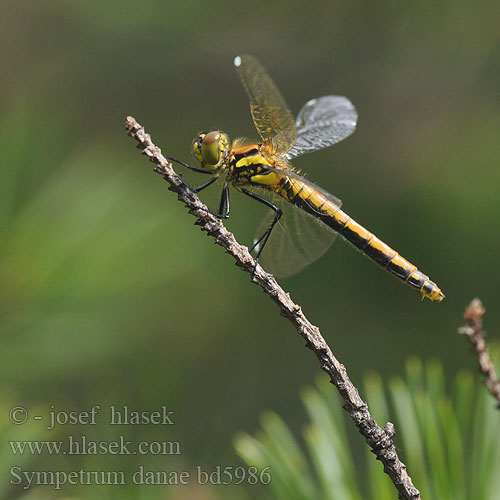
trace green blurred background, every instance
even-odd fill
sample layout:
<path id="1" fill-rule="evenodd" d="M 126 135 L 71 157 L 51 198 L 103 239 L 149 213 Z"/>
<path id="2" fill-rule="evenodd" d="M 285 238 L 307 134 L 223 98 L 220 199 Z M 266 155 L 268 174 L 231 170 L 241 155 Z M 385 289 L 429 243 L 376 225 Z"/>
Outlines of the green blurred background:
<path id="1" fill-rule="evenodd" d="M 56 439 L 83 432 L 90 439 L 180 440 L 181 457 L 144 456 L 22 457 L 26 470 L 131 469 L 142 463 L 156 470 L 193 470 L 194 466 L 239 465 L 231 441 L 237 430 L 255 431 L 261 411 L 271 407 L 297 428 L 305 421 L 297 390 L 312 381 L 319 368 L 316 360 L 273 303 L 233 265 L 233 260 L 195 227 L 190 217 L 124 132 L 125 115 L 134 115 L 166 153 L 189 162 L 191 140 L 201 129 L 221 128 L 231 135 L 256 138 L 245 94 L 231 62 L 237 53 L 254 54 L 270 72 L 295 114 L 309 98 L 333 93 L 350 97 L 360 114 L 356 134 L 335 147 L 299 158 L 294 164 L 342 200 L 346 211 L 430 275 L 447 295 L 441 304 L 420 301 L 418 295 L 385 273 L 346 243 L 339 242 L 320 260 L 282 285 L 324 335 L 357 384 L 368 370 L 387 375 L 400 372 L 408 355 L 441 359 L 450 378 L 461 367 L 476 368 L 465 341 L 456 334 L 464 307 L 474 295 L 480 296 L 488 309 L 486 327 L 493 334 L 500 324 L 499 213 L 500 202 L 497 5 L 494 1 L 352 2 L 347 1 L 273 2 L 172 1 L 58 2 L 1 1 L 0 36 L 2 60 L 0 138 L 0 270 L 2 418 L 4 439 Z M 30 498 L 54 498 L 62 493 L 77 498 L 246 498 L 243 488 L 176 487 L 128 487 L 113 488 L 77 486 L 56 493 L 50 488 L 32 489 Z M 5 420 L 9 409 L 18 404 L 46 416 L 51 404 L 60 410 L 86 410 L 97 404 L 102 406 L 102 424 L 44 431 L 41 422 L 14 427 Z M 103 423 L 110 404 L 151 411 L 166 405 L 175 412 L 175 426 L 133 426 L 117 429 Z M 263 212 L 261 207 L 234 195 L 230 228 L 247 245 Z M 6 450 L 2 464 L 4 498 L 19 498 L 26 492 L 8 488 L 10 465 L 22 462 Z M 217 194 L 206 193 L 213 207 Z"/>

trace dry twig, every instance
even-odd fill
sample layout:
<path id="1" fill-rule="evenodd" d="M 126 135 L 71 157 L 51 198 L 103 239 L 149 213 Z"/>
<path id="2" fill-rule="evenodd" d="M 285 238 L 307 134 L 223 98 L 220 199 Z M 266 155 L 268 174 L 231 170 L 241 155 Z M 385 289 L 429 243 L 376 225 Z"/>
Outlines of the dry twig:
<path id="1" fill-rule="evenodd" d="M 459 333 L 463 334 L 467 336 L 472 346 L 472 350 L 476 356 L 480 370 L 484 379 L 484 384 L 493 396 L 497 399 L 499 409 L 500 407 L 500 384 L 492 361 L 489 355 L 487 346 L 484 338 L 486 334 L 482 329 L 482 323 L 485 310 L 479 298 L 474 298 L 464 312 L 464 317 L 466 324 L 458 329 Z"/>
<path id="2" fill-rule="evenodd" d="M 196 218 L 195 224 L 205 231 L 236 260 L 236 265 L 249 274 L 252 282 L 260 286 L 278 305 L 282 315 L 288 319 L 306 341 L 306 346 L 314 352 L 320 363 L 321 368 L 329 375 L 331 382 L 339 391 L 344 401 L 343 407 L 349 414 L 375 455 L 384 464 L 384 470 L 390 477 L 398 491 L 400 499 L 411 500 L 420 500 L 420 494 L 407 472 L 405 464 L 400 461 L 392 440 L 395 433 L 393 424 L 388 422 L 383 430 L 369 412 L 367 404 L 361 399 L 357 389 L 350 380 L 343 364 L 338 361 L 323 338 L 318 328 L 310 323 L 303 313 L 300 306 L 296 305 L 278 284 L 274 277 L 257 264 L 245 246 L 240 245 L 219 219 L 207 212 L 207 208 L 200 200 L 197 195 L 182 182 L 158 147 L 154 145 L 149 134 L 131 117 L 127 117 L 126 126 L 129 135 L 138 141 L 138 148 L 156 164 L 154 171 L 162 176 L 170 185 L 169 190 L 176 192 L 179 198 Z"/>

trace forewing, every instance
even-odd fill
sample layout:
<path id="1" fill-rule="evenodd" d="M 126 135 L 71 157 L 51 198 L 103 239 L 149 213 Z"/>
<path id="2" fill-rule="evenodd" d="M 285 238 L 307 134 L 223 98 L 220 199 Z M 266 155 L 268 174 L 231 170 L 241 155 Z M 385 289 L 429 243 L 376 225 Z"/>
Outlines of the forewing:
<path id="1" fill-rule="evenodd" d="M 300 155 L 328 147 L 344 139 L 354 132 L 358 118 L 357 113 L 352 103 L 346 97 L 340 96 L 323 96 L 309 101 L 305 104 L 299 113 L 296 122 L 298 133 L 294 146 L 290 149 L 286 155 L 286 159 L 291 159 Z"/>
<path id="2" fill-rule="evenodd" d="M 234 63 L 250 100 L 250 108 L 253 120 L 268 153 L 281 156 L 288 152 L 296 142 L 297 136 L 297 129 L 293 116 L 280 92 L 261 64 L 249 54 L 235 57 Z"/>
<path id="3" fill-rule="evenodd" d="M 300 272 L 304 268 L 324 255 L 335 239 L 338 234 L 323 223 L 305 212 L 284 201 L 273 199 L 283 211 L 283 215 L 279 223 L 275 226 L 261 255 L 259 261 L 265 270 L 272 273 L 277 277 L 288 277 Z M 271 209 L 264 217 L 258 227 L 255 240 L 262 236 L 273 220 L 274 213 Z"/>

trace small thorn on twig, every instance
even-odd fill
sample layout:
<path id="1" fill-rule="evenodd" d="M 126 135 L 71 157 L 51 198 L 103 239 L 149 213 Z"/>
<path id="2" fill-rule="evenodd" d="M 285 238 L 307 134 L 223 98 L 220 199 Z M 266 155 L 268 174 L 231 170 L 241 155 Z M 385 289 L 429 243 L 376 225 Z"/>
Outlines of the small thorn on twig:
<path id="1" fill-rule="evenodd" d="M 395 430 L 394 426 L 391 422 L 387 422 L 384 428 L 385 431 L 390 438 L 392 438 L 395 434 Z"/>

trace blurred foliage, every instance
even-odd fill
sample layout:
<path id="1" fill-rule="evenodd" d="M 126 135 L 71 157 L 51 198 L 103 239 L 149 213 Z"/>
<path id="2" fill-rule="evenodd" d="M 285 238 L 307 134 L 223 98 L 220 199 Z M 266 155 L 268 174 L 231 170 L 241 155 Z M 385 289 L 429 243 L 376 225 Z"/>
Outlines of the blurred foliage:
<path id="1" fill-rule="evenodd" d="M 5 408 L 20 404 L 47 414 L 51 404 L 62 410 L 86 411 L 93 405 L 124 405 L 150 411 L 167 404 L 176 414 L 176 425 L 167 432 L 153 425 L 120 430 L 131 439 L 178 439 L 182 445 L 182 457 L 147 457 L 147 465 L 160 470 L 237 464 L 229 437 L 238 430 L 252 428 L 262 407 L 288 414 L 293 428 L 303 420 L 296 396 L 298 387 L 314 376 L 317 366 L 298 337 L 269 301 L 213 242 L 193 227 L 193 221 L 123 131 L 125 115 L 134 115 L 166 153 L 190 162 L 190 140 L 202 129 L 221 127 L 233 136 L 256 136 L 243 90 L 231 63 L 237 53 L 255 54 L 271 74 L 295 113 L 311 97 L 333 93 L 349 96 L 361 116 L 356 134 L 333 148 L 297 159 L 296 166 L 345 202 L 346 211 L 412 261 L 440 285 L 448 298 L 441 304 L 427 303 L 342 242 L 306 271 L 282 283 L 318 326 L 356 379 L 369 368 L 384 375 L 398 371 L 407 355 L 440 356 L 447 374 L 473 363 L 456 332 L 465 303 L 478 294 L 488 309 L 485 326 L 500 323 L 498 276 L 499 130 L 496 2 L 451 1 L 435 2 L 293 2 L 241 3 L 192 1 L 30 2 L 3 0 L 0 21 L 2 77 L 0 81 L 0 331 L 2 342 L 0 369 Z M 234 196 L 229 226 L 243 243 L 250 242 L 263 208 Z M 142 461 L 133 456 L 65 458 L 63 466 L 133 469 Z M 167 490 L 173 498 L 212 498 L 212 488 Z M 51 469 L 61 465 L 61 457 L 37 457 L 29 467 Z M 153 498 L 157 490 L 120 488 L 120 496 Z M 118 432 L 103 423 L 93 430 L 94 439 L 114 439 Z M 86 487 L 65 490 L 62 494 L 95 497 L 94 490 Z M 59 429 L 61 436 L 89 431 L 85 426 Z M 235 496 L 233 489 L 221 488 L 221 495 Z M 213 207 L 217 192 L 205 194 Z M 24 427 L 27 440 L 35 431 Z M 46 435 L 40 424 L 38 439 Z"/>
<path id="2" fill-rule="evenodd" d="M 500 478 L 497 473 L 500 463 L 500 431 L 498 425 L 498 411 L 490 394 L 482 387 L 479 391 L 477 378 L 467 371 L 460 372 L 456 377 L 451 391 L 446 390 L 442 363 L 436 361 L 423 364 L 417 357 L 408 360 L 406 378 L 393 377 L 385 388 L 379 375 L 374 372 L 365 378 L 365 388 L 370 409 L 380 425 L 384 425 L 390 414 L 396 414 L 396 439 L 399 457 L 405 464 L 415 486 L 420 490 L 422 498 L 499 500 Z M 306 454 L 284 421 L 274 411 L 263 414 L 261 421 L 262 427 L 254 437 L 243 433 L 235 439 L 236 450 L 247 464 L 261 468 L 270 467 L 272 477 L 267 498 L 293 500 L 318 499 L 391 499 L 397 496 L 395 488 L 371 452 L 365 452 L 364 463 L 359 462 L 360 453 L 348 444 L 346 427 L 352 425 L 341 406 L 341 399 L 325 377 L 321 377 L 315 386 L 302 390 L 302 399 L 310 421 L 302 431 Z"/>

